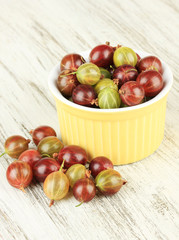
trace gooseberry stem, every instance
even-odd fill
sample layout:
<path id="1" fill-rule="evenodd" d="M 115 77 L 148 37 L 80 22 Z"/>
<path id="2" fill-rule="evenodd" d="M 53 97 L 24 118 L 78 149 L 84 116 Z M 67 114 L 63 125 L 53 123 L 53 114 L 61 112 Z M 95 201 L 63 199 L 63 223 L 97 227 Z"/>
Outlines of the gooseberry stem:
<path id="1" fill-rule="evenodd" d="M 49 206 L 50 207 L 54 204 L 54 200 L 51 200 Z"/>
<path id="2" fill-rule="evenodd" d="M 65 160 L 63 160 L 61 167 L 60 166 L 59 172 L 63 170 L 61 169 L 63 169 Z"/>
<path id="3" fill-rule="evenodd" d="M 19 188 L 23 193 L 26 193 L 26 191 L 25 191 L 23 186 Z"/>
<path id="4" fill-rule="evenodd" d="M 7 153 L 5 152 L 1 154 L 0 157 L 1 157 Z"/>
<path id="5" fill-rule="evenodd" d="M 69 75 L 73 75 L 77 73 L 77 71 L 75 72 L 69 73 L 64 75 L 60 75 L 60 77 L 64 77 Z"/>
<path id="6" fill-rule="evenodd" d="M 85 202 L 83 201 L 81 202 L 77 205 L 74 207 L 79 207 L 80 206 Z"/>
<path id="7" fill-rule="evenodd" d="M 40 156 L 45 157 L 50 157 L 50 155 L 48 154 L 43 154 Z"/>

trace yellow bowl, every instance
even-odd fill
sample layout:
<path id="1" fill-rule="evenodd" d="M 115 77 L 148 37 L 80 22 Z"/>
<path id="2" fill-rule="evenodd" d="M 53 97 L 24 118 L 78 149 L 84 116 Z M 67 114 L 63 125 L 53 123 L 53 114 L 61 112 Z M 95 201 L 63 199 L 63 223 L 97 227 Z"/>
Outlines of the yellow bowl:
<path id="1" fill-rule="evenodd" d="M 60 72 L 60 64 L 56 65 L 52 70 L 49 76 L 49 87 L 55 99 L 62 139 L 65 145 L 70 145 L 72 144 L 79 145 L 87 151 L 89 160 L 98 156 L 105 156 L 112 160 L 114 165 L 118 165 L 132 163 L 140 160 L 150 155 L 158 148 L 162 141 L 164 134 L 165 117 L 167 96 L 172 85 L 173 79 L 172 72 L 166 63 L 162 61 L 163 69 L 164 88 L 158 95 L 149 101 L 136 106 L 116 109 L 100 109 L 90 108 L 78 105 L 64 98 L 58 90 L 56 86 L 56 81 Z M 145 52 L 135 51 L 142 57 L 152 55 Z M 81 55 L 87 60 L 90 52 L 83 52 Z"/>

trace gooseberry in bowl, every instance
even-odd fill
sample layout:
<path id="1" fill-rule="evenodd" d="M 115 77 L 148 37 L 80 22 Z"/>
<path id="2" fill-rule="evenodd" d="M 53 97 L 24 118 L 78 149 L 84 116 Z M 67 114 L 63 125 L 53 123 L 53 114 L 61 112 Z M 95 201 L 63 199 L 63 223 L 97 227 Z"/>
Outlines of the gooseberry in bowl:
<path id="1" fill-rule="evenodd" d="M 110 72 L 106 69 L 101 67 L 99 67 L 101 74 L 100 80 L 101 79 L 102 79 L 106 78 L 111 79 L 111 75 L 112 76 Z"/>
<path id="2" fill-rule="evenodd" d="M 72 98 L 73 102 L 77 104 L 90 107 L 91 106 L 95 104 L 97 96 L 93 87 L 89 85 L 83 84 L 78 85 L 73 91 L 72 96 Z"/>
<path id="3" fill-rule="evenodd" d="M 94 87 L 95 92 L 98 94 L 100 94 L 98 93 L 107 87 L 111 88 L 117 91 L 118 91 L 118 87 L 117 84 L 113 83 L 115 82 L 113 81 L 112 80 L 108 78 L 103 78 L 105 79 L 101 79 Z"/>
<path id="4" fill-rule="evenodd" d="M 26 162 L 32 167 L 41 159 L 41 155 L 37 150 L 33 149 L 29 149 L 27 150 L 22 153 L 21 154 L 18 159 L 20 161 Z"/>
<path id="5" fill-rule="evenodd" d="M 78 54 L 72 53 L 73 54 L 69 54 L 63 57 L 61 61 L 60 66 L 61 71 L 65 70 L 69 70 L 76 71 L 79 67 L 80 66 L 86 62 L 82 56 Z"/>
<path id="6" fill-rule="evenodd" d="M 163 88 L 164 84 L 162 76 L 160 73 L 154 70 L 148 70 L 143 72 L 142 72 L 138 75 L 137 80 L 136 80 L 138 84 L 140 84 L 144 89 L 146 98 L 147 97 L 153 97 L 157 95 Z"/>
<path id="7" fill-rule="evenodd" d="M 59 152 L 57 161 L 58 160 L 60 164 L 64 161 L 64 167 L 67 168 L 68 168 L 75 164 L 80 164 L 85 165 L 87 162 L 87 154 L 85 150 L 81 147 L 76 145 L 67 145 Z"/>
<path id="8" fill-rule="evenodd" d="M 86 63 L 82 65 L 78 68 L 78 69 L 76 73 L 77 78 L 78 80 L 81 84 L 94 85 L 100 80 L 101 74 L 99 67 L 92 63 Z"/>
<path id="9" fill-rule="evenodd" d="M 63 164 L 62 164 L 59 171 L 53 172 L 47 176 L 44 182 L 43 187 L 44 192 L 47 197 L 51 200 L 49 206 L 50 208 L 54 203 L 54 201 L 60 200 L 64 198 L 67 194 L 69 190 L 69 181 L 68 177 L 64 174 L 62 170 L 63 166 Z"/>
<path id="10" fill-rule="evenodd" d="M 162 74 L 162 64 L 160 60 L 158 58 L 154 56 L 149 56 L 142 58 L 139 62 L 137 67 L 138 67 L 139 72 L 141 72 L 147 70 L 155 70 Z"/>
<path id="11" fill-rule="evenodd" d="M 67 97 L 71 97 L 72 95 L 72 93 L 74 89 L 79 83 L 77 79 L 75 74 L 71 74 L 69 75 L 67 74 L 74 72 L 71 70 L 65 70 L 61 72 L 58 78 L 57 82 L 57 86 L 60 92 L 61 92 L 63 96 Z"/>
<path id="12" fill-rule="evenodd" d="M 60 165 L 55 159 L 51 158 L 47 158 L 49 157 L 45 158 L 44 158 L 39 161 L 34 165 L 33 170 L 34 177 L 35 177 L 37 181 L 41 182 L 45 182 L 44 181 L 49 174 L 53 172 L 58 171 L 60 169 Z"/>
<path id="13" fill-rule="evenodd" d="M 121 103 L 121 101 L 118 91 L 115 90 L 109 87 L 107 87 L 105 88 L 99 92 L 98 97 L 98 104 L 101 109 L 106 109 L 119 108 Z"/>
<path id="14" fill-rule="evenodd" d="M 73 189 L 73 194 L 76 199 L 77 200 L 81 203 L 80 204 L 76 206 L 80 206 L 82 203 L 91 201 L 95 196 L 96 194 L 96 188 L 94 183 L 91 179 L 87 178 L 84 178 L 79 180 L 74 184 Z"/>
<path id="15" fill-rule="evenodd" d="M 129 106 L 133 106 L 141 103 L 144 98 L 145 94 L 143 86 L 141 86 L 138 82 L 134 81 L 130 81 L 125 83 L 121 86 L 121 87 L 119 91 L 120 96 L 123 103 Z"/>
<path id="16" fill-rule="evenodd" d="M 105 44 L 99 45 L 95 47 L 91 50 L 91 51 L 89 55 L 89 59 L 91 63 L 93 63 L 99 67 L 107 68 L 109 66 L 113 63 L 113 55 L 114 51 L 113 47 L 109 46 L 109 43 Z"/>
<path id="17" fill-rule="evenodd" d="M 68 169 L 66 173 L 67 178 L 68 177 L 70 184 L 71 188 L 73 188 L 73 187 L 77 180 L 78 182 L 78 180 L 86 177 L 90 177 L 90 171 L 87 170 L 84 165 L 80 164 L 75 164 L 70 167 Z"/>
<path id="18" fill-rule="evenodd" d="M 5 142 L 4 146 L 5 150 L 5 152 L 0 155 L 0 157 L 1 157 L 6 154 L 7 154 L 11 157 L 14 158 L 18 158 L 22 152 L 26 151 L 28 149 L 28 145 L 30 142 L 30 140 L 29 139 L 25 139 L 25 138 L 19 135 L 13 135 L 15 136 L 8 137 Z"/>
<path id="19" fill-rule="evenodd" d="M 31 182 L 33 177 L 33 173 L 31 167 L 28 163 L 21 161 L 15 161 L 9 165 L 6 172 L 6 176 L 8 181 L 10 185 L 23 191 L 24 192 L 25 192 L 24 188 L 26 188 Z"/>
<path id="20" fill-rule="evenodd" d="M 91 170 L 91 174 L 94 178 L 102 171 L 108 169 L 113 169 L 113 164 L 108 158 L 103 156 L 98 156 L 100 157 L 97 157 L 91 160 L 89 167 L 90 172 Z"/>
<path id="21" fill-rule="evenodd" d="M 112 195 L 118 192 L 124 184 L 126 184 L 127 181 L 121 177 L 120 173 L 113 169 L 108 169 L 100 172 L 95 179 L 96 186 L 100 192 L 104 194 L 105 195 Z"/>
<path id="22" fill-rule="evenodd" d="M 53 157 L 54 152 L 55 153 L 59 153 L 59 152 L 63 147 L 64 146 L 62 142 L 56 137 L 52 136 L 50 136 L 43 138 L 39 143 L 37 149 L 38 147 L 37 151 L 38 150 L 42 156 Z"/>
<path id="23" fill-rule="evenodd" d="M 116 49 L 113 56 L 113 61 L 116 67 L 118 67 L 125 64 L 132 65 L 130 66 L 135 66 L 137 63 L 137 56 L 135 52 L 130 48 L 126 47 L 120 47 Z"/>
<path id="24" fill-rule="evenodd" d="M 130 65 L 129 65 L 126 64 L 122 65 L 115 69 L 113 73 L 113 79 L 114 83 L 115 83 L 120 87 L 126 82 L 131 81 L 135 81 L 138 75 L 138 73 L 135 67 L 134 67 Z"/>
<path id="25" fill-rule="evenodd" d="M 41 140 L 46 137 L 51 136 L 55 136 L 56 138 L 56 133 L 54 129 L 53 128 L 49 126 L 43 125 L 44 126 L 40 126 L 36 128 L 35 129 L 30 131 L 30 133 L 32 136 L 33 141 L 37 146 Z"/>

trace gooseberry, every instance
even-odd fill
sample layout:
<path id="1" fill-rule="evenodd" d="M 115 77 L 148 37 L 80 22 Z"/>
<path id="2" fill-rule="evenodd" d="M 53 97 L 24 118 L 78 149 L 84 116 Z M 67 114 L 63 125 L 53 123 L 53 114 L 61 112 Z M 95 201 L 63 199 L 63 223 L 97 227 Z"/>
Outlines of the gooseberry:
<path id="1" fill-rule="evenodd" d="M 101 171 L 111 168 L 109 169 L 113 169 L 113 163 L 107 158 L 103 156 L 98 156 L 100 157 L 97 157 L 91 160 L 89 167 L 89 171 L 90 169 L 92 176 L 95 178 Z"/>
<path id="2" fill-rule="evenodd" d="M 91 62 L 98 66 L 98 67 L 102 67 L 106 68 L 112 64 L 113 62 L 113 54 L 114 52 L 113 47 L 112 47 L 108 45 L 110 43 L 99 45 L 92 49 L 90 53 L 89 58 L 90 62 Z"/>
<path id="3" fill-rule="evenodd" d="M 6 176 L 9 183 L 11 185 L 14 187 L 19 189 L 25 192 L 24 188 L 25 188 L 31 183 L 33 176 L 32 170 L 29 164 L 25 162 L 21 161 L 15 161 L 9 165 L 7 169 Z"/>
<path id="4" fill-rule="evenodd" d="M 73 194 L 76 199 L 80 202 L 82 202 L 76 206 L 80 206 L 82 203 L 87 202 L 91 201 L 95 196 L 96 192 L 96 188 L 94 183 L 91 179 L 87 178 L 84 178 L 79 180 L 74 184 L 73 189 Z"/>
<path id="5" fill-rule="evenodd" d="M 18 159 L 20 161 L 26 162 L 32 167 L 41 159 L 41 155 L 40 154 L 37 150 L 33 149 L 28 149 L 30 150 L 27 150 L 22 153 L 21 154 Z"/>
<path id="6" fill-rule="evenodd" d="M 144 88 L 135 81 L 130 81 L 125 83 L 121 86 L 121 87 L 119 91 L 120 96 L 123 103 L 129 106 L 133 106 L 138 104 L 141 103 L 145 95 Z"/>
<path id="7" fill-rule="evenodd" d="M 130 48 L 126 47 L 120 47 L 116 49 L 113 56 L 113 61 L 116 67 L 118 67 L 122 65 L 127 64 L 133 66 L 135 66 L 137 62 L 137 56 L 135 52 Z"/>
<path id="8" fill-rule="evenodd" d="M 43 158 L 34 165 L 33 170 L 34 177 L 35 177 L 37 181 L 41 182 L 45 182 L 44 181 L 49 174 L 53 172 L 58 171 L 60 169 L 60 165 L 55 159 L 51 158 Z"/>
<path id="9" fill-rule="evenodd" d="M 82 84 L 93 85 L 95 84 L 100 80 L 101 74 L 100 70 L 95 64 L 91 63 L 86 63 L 82 65 L 81 65 L 78 69 L 76 73 L 77 78 L 80 83 Z M 73 75 L 75 73 L 74 71 Z"/>
<path id="10" fill-rule="evenodd" d="M 53 205 L 54 201 L 60 200 L 66 196 L 69 190 L 69 181 L 68 177 L 64 174 L 62 170 L 63 166 L 63 164 L 62 163 L 60 170 L 55 172 L 53 172 L 47 176 L 44 182 L 43 188 L 44 192 L 49 199 L 51 199 L 49 206 L 50 207 Z"/>
<path id="11" fill-rule="evenodd" d="M 70 184 L 70 185 L 73 189 L 73 186 L 77 180 L 87 177 L 90 177 L 90 171 L 87 170 L 84 165 L 80 164 L 75 164 L 70 167 L 68 169 L 66 173 L 67 178 L 68 177 Z"/>
<path id="12" fill-rule="evenodd" d="M 75 164 L 80 164 L 85 165 L 87 161 L 87 154 L 85 150 L 82 147 L 74 145 L 67 145 L 59 152 L 57 161 L 58 160 L 60 164 L 64 161 L 64 166 L 65 168 L 69 168 L 71 166 Z"/>
<path id="13" fill-rule="evenodd" d="M 95 104 L 96 100 L 95 102 L 97 96 L 93 87 L 89 85 L 83 84 L 78 85 L 74 90 L 73 89 L 72 98 L 73 102 L 79 104 L 79 105 L 88 106 L 90 107 L 91 106 L 94 104 Z"/>
<path id="14" fill-rule="evenodd" d="M 85 61 L 83 57 L 81 55 L 77 54 L 69 54 L 65 56 L 64 56 L 61 61 L 60 66 L 61 71 L 66 70 L 71 70 L 75 71 L 79 68 L 78 67 L 85 63 Z"/>
<path id="15" fill-rule="evenodd" d="M 16 135 L 9 137 L 5 142 L 4 146 L 5 150 L 5 152 L 0 155 L 1 158 L 4 154 L 8 154 L 10 157 L 14 158 L 18 158 L 22 152 L 23 152 L 28 149 L 28 145 L 30 142 L 30 140 L 18 135 Z"/>
<path id="16" fill-rule="evenodd" d="M 107 78 L 111 79 L 111 74 L 107 69 L 100 67 L 99 68 L 101 73 L 101 77 L 100 78 L 102 79 Z"/>
<path id="17" fill-rule="evenodd" d="M 42 154 L 40 155 L 45 156 L 52 157 L 54 153 L 58 153 L 63 147 L 63 143 L 56 137 L 52 136 L 50 136 L 43 138 L 39 143 L 37 149 L 38 147 L 38 151 Z"/>
<path id="18" fill-rule="evenodd" d="M 45 126 L 40 126 L 36 128 L 35 129 L 30 131 L 30 132 L 32 136 L 33 141 L 37 146 L 39 142 L 44 138 L 50 136 L 55 136 L 56 138 L 56 133 L 54 129 L 52 127 L 48 126 L 47 126 L 43 125 Z"/>
<path id="19" fill-rule="evenodd" d="M 118 108 L 120 107 L 121 101 L 119 94 L 117 91 L 111 88 L 108 87 L 99 92 L 98 97 L 98 104 L 101 109 L 105 109 Z"/>
<path id="20" fill-rule="evenodd" d="M 122 186 L 126 183 L 126 179 L 125 181 L 120 174 L 120 173 L 113 169 L 108 169 L 100 172 L 95 179 L 96 186 L 100 192 L 104 194 L 105 195 L 112 195 L 118 192 Z"/>
<path id="21" fill-rule="evenodd" d="M 141 85 L 144 89 L 146 98 L 147 97 L 153 97 L 157 95 L 162 89 L 164 85 L 163 79 L 161 74 L 158 72 L 154 70 L 146 70 L 148 71 L 141 72 L 137 78 L 137 83 Z"/>
<path id="22" fill-rule="evenodd" d="M 118 91 L 118 87 L 112 80 L 107 78 L 104 78 L 100 80 L 94 87 L 95 92 L 98 94 L 100 94 L 98 93 L 107 87 L 111 88 L 117 91 Z"/>
<path id="23" fill-rule="evenodd" d="M 134 67 L 130 65 L 124 64 L 126 65 L 122 65 L 115 69 L 115 71 L 113 73 L 113 80 L 120 88 L 125 82 L 130 81 L 135 81 L 138 75 L 138 73 L 135 67 Z"/>
<path id="24" fill-rule="evenodd" d="M 143 58 L 139 61 L 138 66 L 139 73 L 140 72 L 147 70 L 155 70 L 160 72 L 158 73 L 162 73 L 162 64 L 161 62 L 157 57 L 153 56 L 148 56 Z"/>
<path id="25" fill-rule="evenodd" d="M 64 75 L 72 72 L 74 71 L 71 70 L 65 70 L 61 72 L 58 78 L 57 82 L 57 86 L 60 91 L 61 92 L 63 96 L 67 97 L 71 97 L 72 95 L 72 93 L 74 89 L 79 83 L 76 77 L 77 76 L 73 74 L 71 75 Z"/>

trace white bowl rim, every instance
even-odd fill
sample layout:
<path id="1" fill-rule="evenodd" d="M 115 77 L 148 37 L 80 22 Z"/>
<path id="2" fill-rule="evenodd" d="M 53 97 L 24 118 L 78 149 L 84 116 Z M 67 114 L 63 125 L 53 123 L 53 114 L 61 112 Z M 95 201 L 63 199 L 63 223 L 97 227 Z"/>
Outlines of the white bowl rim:
<path id="1" fill-rule="evenodd" d="M 161 99 L 168 93 L 172 86 L 173 82 L 173 76 L 172 72 L 169 67 L 165 62 L 160 59 L 162 63 L 163 70 L 163 74 L 162 75 L 165 83 L 164 87 L 160 93 L 152 99 L 148 101 L 138 105 L 128 107 L 109 109 L 103 109 L 86 107 L 72 102 L 67 99 L 61 94 L 56 85 L 56 81 L 60 72 L 60 62 L 55 66 L 54 66 L 49 75 L 48 80 L 48 84 L 49 88 L 54 96 L 59 100 L 65 104 L 71 107 L 85 111 L 90 112 L 103 113 L 107 113 L 124 112 L 144 108 L 157 102 Z M 142 57 L 154 55 L 143 51 L 137 50 L 133 49 Z M 80 53 L 88 62 L 89 51 L 85 51 Z"/>

